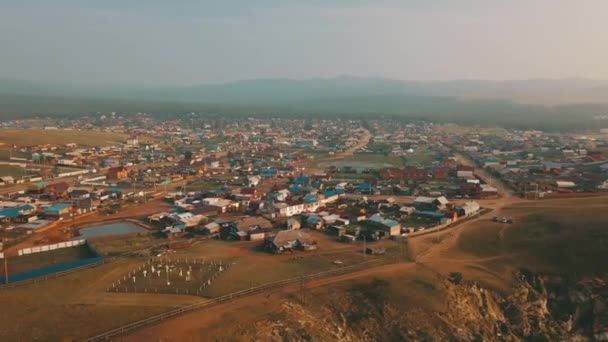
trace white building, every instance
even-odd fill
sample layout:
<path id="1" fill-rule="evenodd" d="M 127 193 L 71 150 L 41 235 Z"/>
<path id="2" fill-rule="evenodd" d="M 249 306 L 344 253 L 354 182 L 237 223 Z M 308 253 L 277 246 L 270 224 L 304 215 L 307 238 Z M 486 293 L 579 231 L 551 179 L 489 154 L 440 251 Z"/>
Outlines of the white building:
<path id="1" fill-rule="evenodd" d="M 305 205 L 302 203 L 293 204 L 281 203 L 276 203 L 272 205 L 274 206 L 275 210 L 279 217 L 289 217 L 303 213 L 305 210 Z"/>

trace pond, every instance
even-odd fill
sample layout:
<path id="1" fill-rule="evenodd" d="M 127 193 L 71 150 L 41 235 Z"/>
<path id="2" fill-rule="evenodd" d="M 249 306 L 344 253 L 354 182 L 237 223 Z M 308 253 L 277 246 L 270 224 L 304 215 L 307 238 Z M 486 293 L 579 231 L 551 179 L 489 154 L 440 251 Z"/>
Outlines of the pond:
<path id="1" fill-rule="evenodd" d="M 109 236 L 124 235 L 138 233 L 146 233 L 147 230 L 135 224 L 128 222 L 125 221 L 121 222 L 117 222 L 87 227 L 79 231 L 81 235 L 74 238 L 75 239 L 85 239 L 101 237 Z"/>

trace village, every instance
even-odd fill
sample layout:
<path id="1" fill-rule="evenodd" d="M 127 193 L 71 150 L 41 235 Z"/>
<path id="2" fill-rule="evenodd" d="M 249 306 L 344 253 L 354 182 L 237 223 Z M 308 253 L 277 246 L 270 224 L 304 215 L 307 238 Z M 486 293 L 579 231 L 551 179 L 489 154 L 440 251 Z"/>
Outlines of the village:
<path id="1" fill-rule="evenodd" d="M 149 255 L 160 255 L 210 240 L 252 244 L 254 249 L 271 255 L 313 252 L 324 249 L 322 241 L 364 246 L 364 253 L 384 254 L 387 246 L 380 241 L 402 241 L 408 237 L 454 227 L 458 222 L 491 211 L 483 207 L 483 202 L 500 199 L 503 184 L 514 195 L 540 197 L 582 191 L 601 191 L 605 173 L 588 171 L 596 182 L 584 188 L 572 183 L 571 178 L 584 179 L 576 170 L 594 167 L 604 171 L 602 152 L 606 140 L 547 136 L 540 132 L 468 131 L 455 134 L 453 126 L 388 121 L 253 119 L 209 121 L 194 129 L 194 122 L 158 121 L 141 114 L 129 119 L 112 114 L 94 119 L 48 122 L 40 127 L 32 127 L 26 122 L 5 122 L 0 132 L 9 133 L 2 147 L 0 218 L 3 256 L 9 258 L 49 251 L 70 241 L 85 241 L 94 259 L 145 251 Z M 56 136 L 55 140 L 32 144 L 9 143 L 10 134 L 20 130 Z M 89 141 L 91 134 L 99 134 L 99 140 Z M 502 184 L 487 181 L 499 178 Z"/>
<path id="2" fill-rule="evenodd" d="M 606 178 L 603 158 L 605 138 L 599 133 L 592 140 L 564 134 L 550 150 L 539 146 L 556 136 L 537 132 L 506 131 L 502 129 L 472 129 L 453 125 L 383 120 L 220 119 L 201 122 L 178 120 L 159 121 L 142 114 L 127 119 L 112 114 L 94 119 L 81 118 L 73 121 L 3 122 L 0 131 L 0 255 L 4 265 L 0 281 L 5 288 L 54 279 L 61 285 L 65 276 L 87 274 L 98 303 L 126 303 L 142 295 L 163 307 L 174 305 L 176 300 L 188 305 L 201 300 L 215 300 L 309 277 L 410 260 L 409 240 L 456 229 L 470 222 L 481 221 L 490 226 L 517 224 L 517 219 L 500 213 L 503 205 L 525 199 L 537 200 L 557 196 L 593 195 L 602 191 L 601 180 Z M 595 181 L 583 184 L 578 172 L 584 169 Z M 563 148 L 573 149 L 575 156 L 563 157 Z M 566 187 L 559 185 L 576 180 L 576 186 Z M 534 164 L 544 165 L 537 171 L 531 171 Z"/>

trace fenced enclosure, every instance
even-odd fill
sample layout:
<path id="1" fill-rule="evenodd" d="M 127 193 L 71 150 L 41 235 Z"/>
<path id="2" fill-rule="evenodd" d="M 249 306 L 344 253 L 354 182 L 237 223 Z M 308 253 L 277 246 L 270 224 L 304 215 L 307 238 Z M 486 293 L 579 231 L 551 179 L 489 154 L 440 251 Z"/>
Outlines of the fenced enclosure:
<path id="1" fill-rule="evenodd" d="M 206 288 L 212 284 L 221 274 L 227 271 L 234 263 L 226 260 L 217 260 L 198 258 L 151 258 L 137 268 L 124 275 L 111 284 L 107 290 L 111 292 L 122 292 L 178 294 L 204 296 Z"/>
<path id="2" fill-rule="evenodd" d="M 102 341 L 111 341 L 113 337 L 119 336 L 143 327 L 155 324 L 184 314 L 195 310 L 199 310 L 207 308 L 239 298 L 271 290 L 275 290 L 288 285 L 302 282 L 308 280 L 318 279 L 331 276 L 353 272 L 372 267 L 377 267 L 401 261 L 395 257 L 387 257 L 372 260 L 340 268 L 294 278 L 286 279 L 254 287 L 244 290 L 189 305 L 164 313 L 153 316 L 146 319 L 134 322 L 106 332 L 96 336 L 86 339 L 85 342 Z"/>

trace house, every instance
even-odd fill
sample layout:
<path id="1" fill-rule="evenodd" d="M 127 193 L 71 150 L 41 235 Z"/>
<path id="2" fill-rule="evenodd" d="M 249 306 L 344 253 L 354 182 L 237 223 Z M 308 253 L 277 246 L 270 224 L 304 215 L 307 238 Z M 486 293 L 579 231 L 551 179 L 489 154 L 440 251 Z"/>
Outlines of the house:
<path id="1" fill-rule="evenodd" d="M 88 190 L 80 189 L 73 189 L 69 194 L 70 198 L 76 200 L 85 199 L 90 197 L 90 193 Z"/>
<path id="2" fill-rule="evenodd" d="M 407 216 L 414 214 L 416 208 L 408 206 L 404 206 L 399 209 L 399 212 L 405 215 L 409 215 Z"/>
<path id="3" fill-rule="evenodd" d="M 568 181 L 558 181 L 560 180 L 556 181 L 556 186 L 559 188 L 572 188 L 576 187 L 576 184 L 574 182 Z"/>
<path id="4" fill-rule="evenodd" d="M 218 214 L 218 207 L 210 205 L 196 205 L 191 208 L 190 212 L 196 215 L 200 215 L 206 217 L 213 216 Z"/>
<path id="5" fill-rule="evenodd" d="M 370 223 L 376 226 L 381 231 L 385 233 L 383 237 L 393 236 L 397 236 L 401 234 L 401 224 L 396 221 L 391 219 L 387 219 L 378 214 L 377 214 L 370 217 L 366 222 Z M 379 237 L 382 238 L 382 236 Z"/>
<path id="6" fill-rule="evenodd" d="M 362 194 L 373 194 L 374 190 L 373 185 L 370 183 L 361 183 L 360 185 L 359 183 L 358 189 L 357 191 Z"/>
<path id="7" fill-rule="evenodd" d="M 215 234 L 220 232 L 220 226 L 219 224 L 215 222 L 212 222 L 205 225 L 202 230 L 204 234 L 209 235 Z"/>
<path id="8" fill-rule="evenodd" d="M 49 197 L 54 198 L 64 198 L 68 196 L 68 190 L 70 187 L 68 183 L 64 182 L 60 182 L 58 183 L 47 185 L 44 189 L 44 193 L 48 195 Z"/>
<path id="9" fill-rule="evenodd" d="M 213 206 L 218 208 L 219 212 L 224 213 L 229 212 L 235 210 L 237 210 L 239 206 L 239 203 L 230 200 L 214 197 L 210 198 L 206 198 L 202 201 L 204 205 L 209 206 Z"/>
<path id="10" fill-rule="evenodd" d="M 289 218 L 287 221 L 287 229 L 290 230 L 296 230 L 301 228 L 301 223 L 299 219 L 293 218 Z"/>
<path id="11" fill-rule="evenodd" d="M 188 228 L 189 227 L 193 227 L 198 225 L 204 218 L 204 216 L 200 215 L 194 214 L 191 212 L 185 212 L 183 213 L 176 213 L 169 215 L 169 217 L 173 222 L 175 224 L 179 225 L 183 225 Z"/>
<path id="12" fill-rule="evenodd" d="M 74 206 L 70 203 L 58 203 L 54 205 L 46 208 L 45 207 L 44 212 L 45 216 L 48 217 L 56 219 L 63 219 L 63 218 L 71 216 L 72 211 Z"/>
<path id="13" fill-rule="evenodd" d="M 308 251 L 317 249 L 317 243 L 313 239 L 310 234 L 301 230 L 286 230 L 278 232 L 276 235 L 266 237 L 264 245 L 264 248 L 268 251 L 278 254 L 295 250 L 301 250 Z"/>
<path id="14" fill-rule="evenodd" d="M 461 206 L 457 207 L 457 212 L 459 217 L 474 215 L 478 213 L 480 209 L 480 207 L 479 203 L 473 201 L 469 202 L 468 202 Z"/>
<path id="15" fill-rule="evenodd" d="M 487 184 L 483 184 L 479 185 L 480 189 L 480 193 L 479 195 L 483 198 L 494 198 L 498 196 L 498 189 Z"/>
<path id="16" fill-rule="evenodd" d="M 486 168 L 490 167 L 491 168 L 498 167 L 500 164 L 498 160 L 498 159 L 491 157 L 492 158 L 487 158 L 484 162 L 484 167 Z"/>
<path id="17" fill-rule="evenodd" d="M 15 182 L 14 178 L 11 176 L 2 176 L 4 177 L 0 177 L 0 179 L 3 183 L 8 185 L 9 184 L 14 184 Z"/>
<path id="18" fill-rule="evenodd" d="M 447 179 L 449 175 L 449 168 L 445 167 L 434 167 L 431 172 L 434 179 Z"/>
<path id="19" fill-rule="evenodd" d="M 331 190 L 328 189 L 323 191 L 321 193 L 324 198 L 322 199 L 322 203 L 332 203 L 338 200 L 342 194 L 343 195 L 345 193 L 344 190 L 337 189 L 333 189 Z M 368 184 L 370 183 L 365 183 Z"/>
<path id="20" fill-rule="evenodd" d="M 86 198 L 78 199 L 74 202 L 74 207 L 75 207 L 78 214 L 82 214 L 92 212 L 96 210 L 97 208 L 97 204 L 89 197 Z"/>
<path id="21" fill-rule="evenodd" d="M 126 141 L 126 143 L 129 147 L 130 146 L 134 147 L 139 145 L 139 142 L 137 136 L 133 135 L 134 136 L 130 136 Z"/>
<path id="22" fill-rule="evenodd" d="M 414 201 L 413 205 L 416 210 L 427 210 L 434 211 L 438 210 L 445 209 L 449 202 L 444 196 L 441 196 L 436 198 L 428 197 L 417 197 Z"/>
<path id="23" fill-rule="evenodd" d="M 305 207 L 304 203 L 275 203 L 273 204 L 276 214 L 280 217 L 289 217 L 303 213 L 305 211 Z"/>
<path id="24" fill-rule="evenodd" d="M 167 238 L 171 239 L 180 237 L 186 233 L 186 227 L 187 226 L 178 224 L 179 225 L 175 225 L 167 227 L 162 231 L 166 236 Z"/>
<path id="25" fill-rule="evenodd" d="M 128 170 L 124 167 L 113 167 L 108 170 L 108 171 L 107 175 L 108 179 L 114 179 L 118 180 L 123 179 L 128 177 Z"/>
<path id="26" fill-rule="evenodd" d="M 546 162 L 543 166 L 543 171 L 546 173 L 557 173 L 561 172 L 562 166 L 560 163 L 552 162 Z"/>
<path id="27" fill-rule="evenodd" d="M 112 158 L 108 158 L 103 161 L 103 163 L 104 167 L 108 167 L 112 168 L 120 166 L 119 165 L 119 161 L 116 159 Z"/>
<path id="28" fill-rule="evenodd" d="M 381 171 L 381 177 L 385 180 L 415 180 L 422 180 L 428 178 L 429 174 L 428 171 L 423 168 L 413 167 L 407 167 L 403 169 L 393 167 L 389 167 L 391 168 L 386 168 Z M 444 171 L 438 168 L 438 172 L 442 177 Z M 447 171 L 444 176 L 447 178 Z"/>
<path id="29" fill-rule="evenodd" d="M 458 170 L 457 172 L 457 176 L 458 178 L 471 179 L 475 178 L 474 173 L 473 171 L 467 170 Z"/>
<path id="30" fill-rule="evenodd" d="M 261 176 L 265 178 L 269 178 L 276 177 L 277 175 L 277 169 L 266 169 L 261 171 Z"/>
<path id="31" fill-rule="evenodd" d="M 290 194 L 290 191 L 286 189 L 284 189 L 277 191 L 275 194 L 275 199 L 278 201 L 285 201 L 289 198 Z"/>
<path id="32" fill-rule="evenodd" d="M 323 227 L 323 221 L 321 217 L 319 215 L 313 214 L 314 215 L 309 215 L 306 219 L 306 225 L 311 228 L 316 229 L 322 229 Z"/>
<path id="33" fill-rule="evenodd" d="M 220 230 L 221 238 L 229 240 L 262 240 L 268 232 L 272 231 L 274 225 L 270 221 L 262 217 L 246 216 L 248 217 L 243 217 L 236 220 L 229 221 L 221 224 Z"/>
<path id="34" fill-rule="evenodd" d="M 258 175 L 253 175 L 255 176 L 249 176 L 248 179 L 248 183 L 250 187 L 254 187 L 258 185 L 261 182 L 262 178 L 262 177 Z"/>
<path id="35" fill-rule="evenodd" d="M 411 167 L 407 167 L 403 169 L 402 174 L 403 174 L 402 179 L 407 180 L 422 180 L 428 178 L 428 172 L 423 168 Z"/>
<path id="36" fill-rule="evenodd" d="M 35 213 L 36 212 L 36 208 L 28 204 L 24 205 L 16 206 L 8 208 L 0 208 L 0 222 L 8 222 L 27 221 L 26 217 Z"/>

